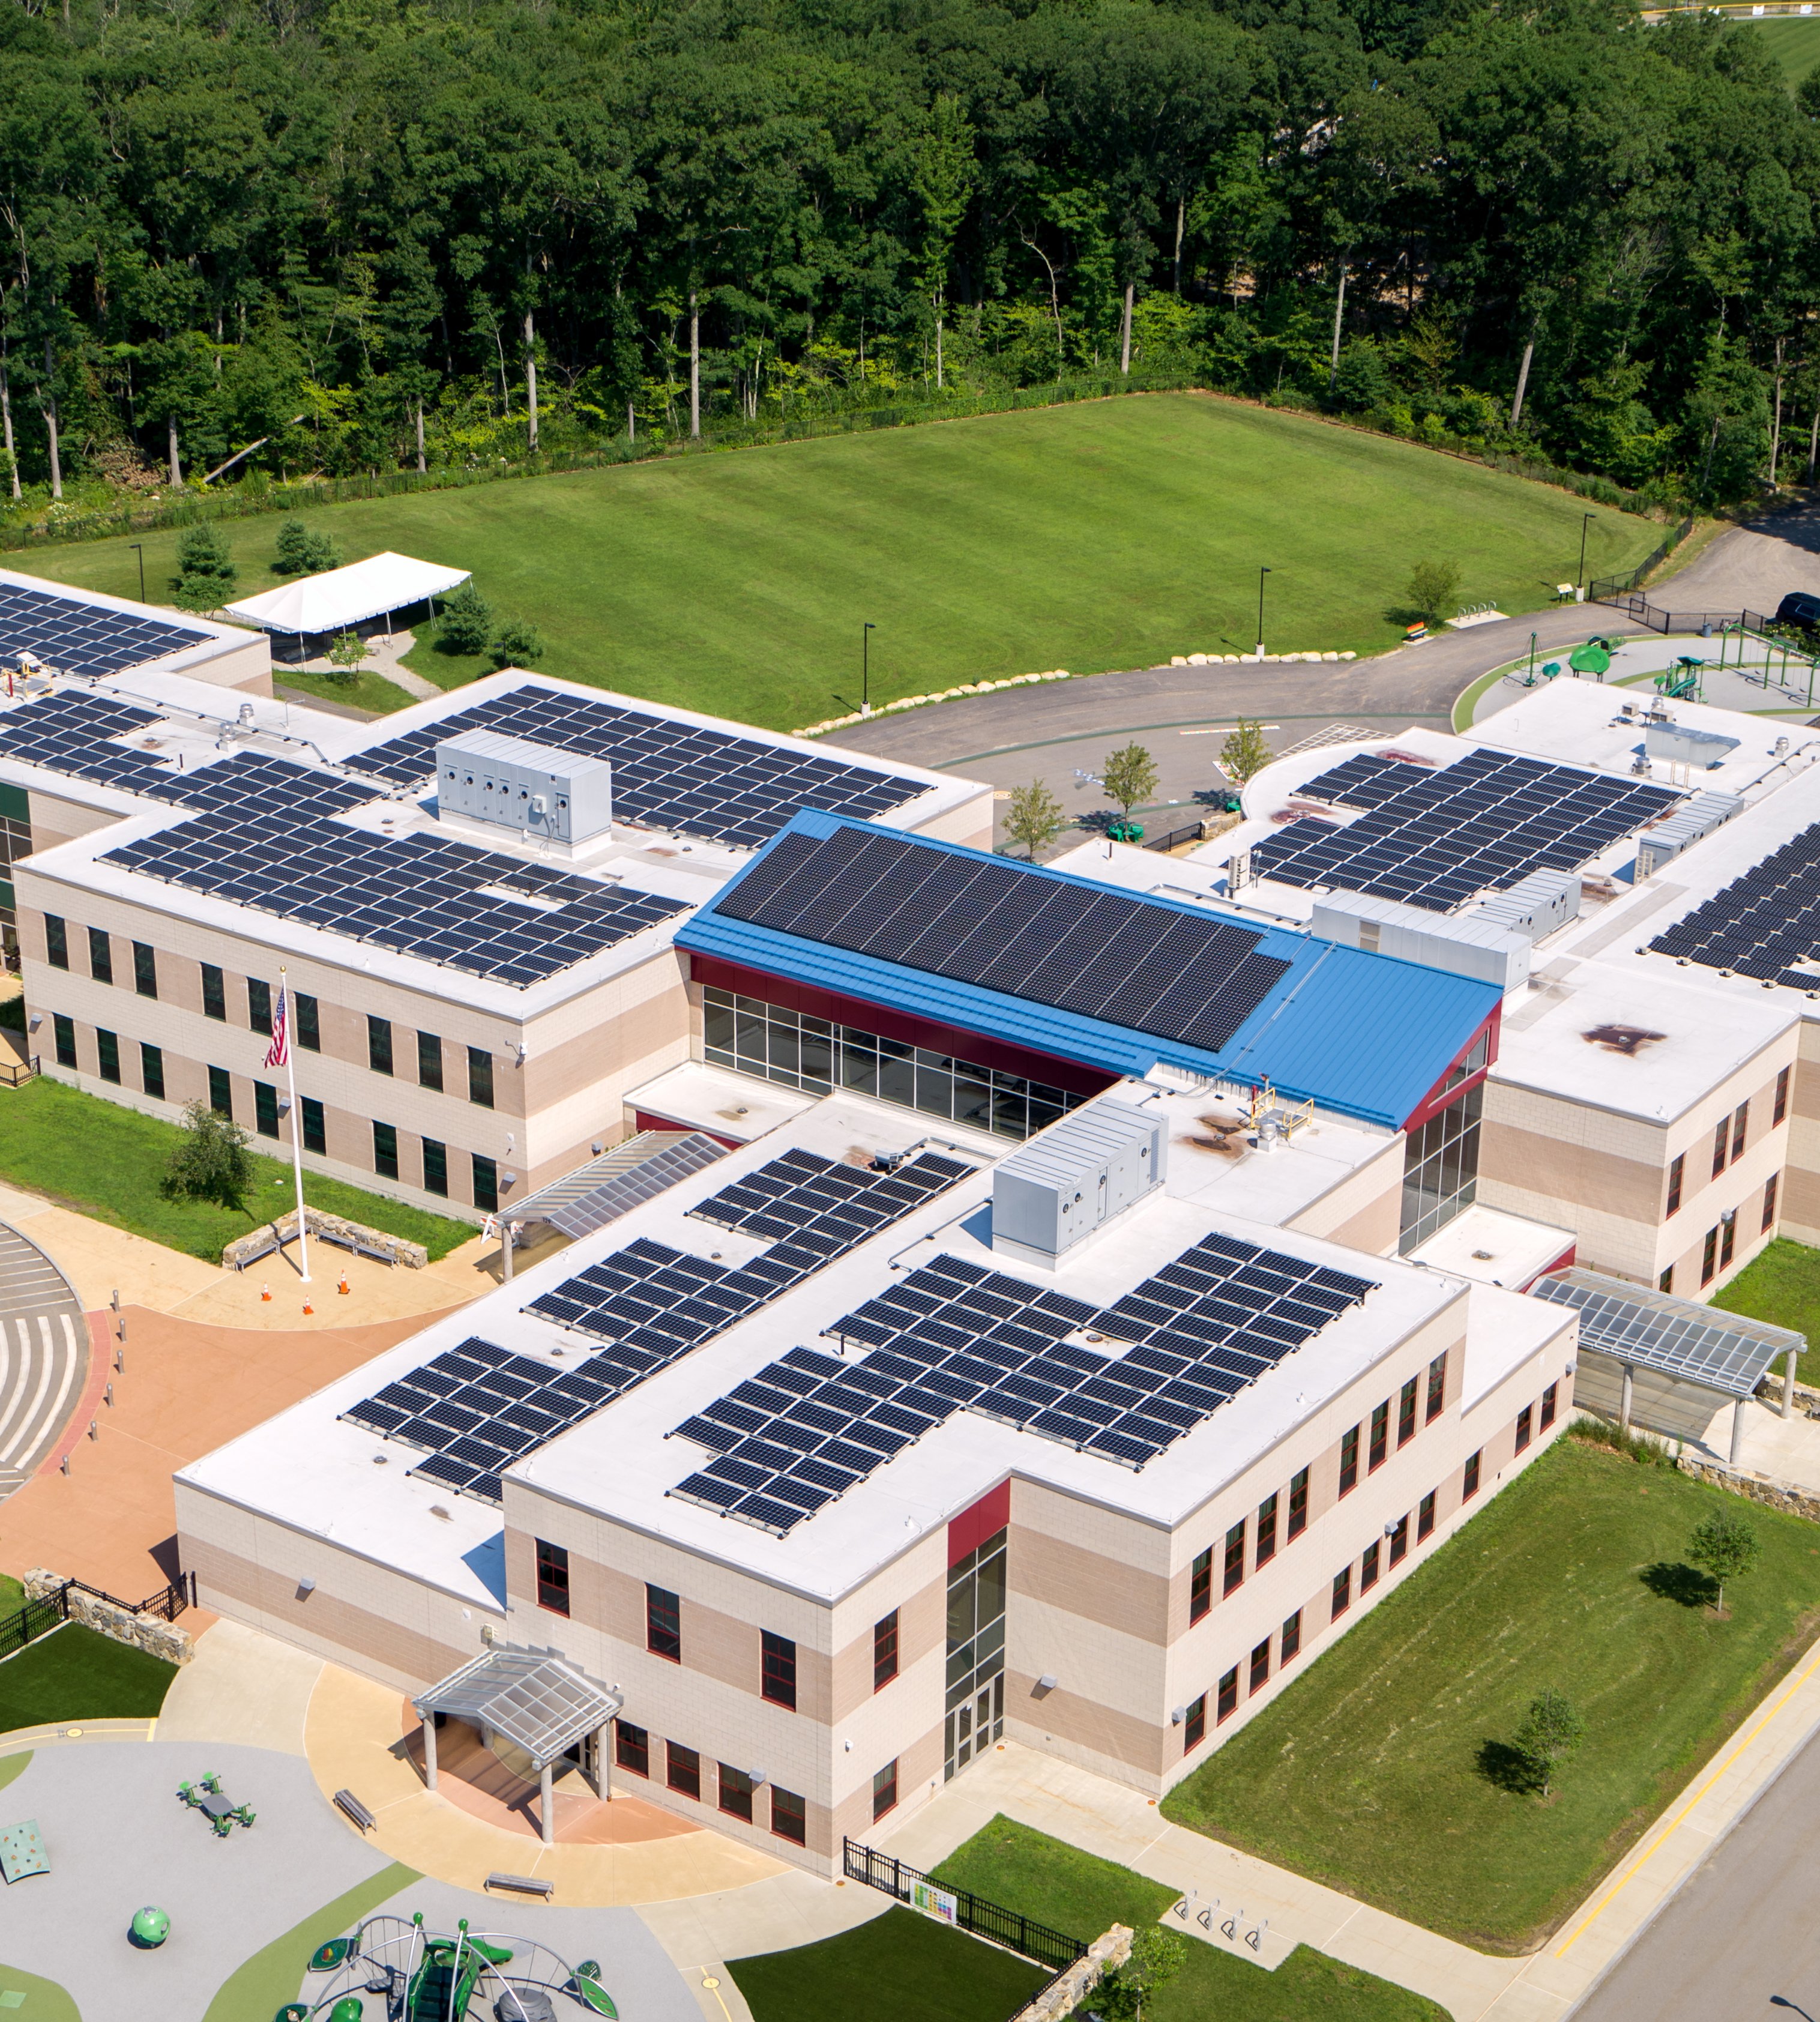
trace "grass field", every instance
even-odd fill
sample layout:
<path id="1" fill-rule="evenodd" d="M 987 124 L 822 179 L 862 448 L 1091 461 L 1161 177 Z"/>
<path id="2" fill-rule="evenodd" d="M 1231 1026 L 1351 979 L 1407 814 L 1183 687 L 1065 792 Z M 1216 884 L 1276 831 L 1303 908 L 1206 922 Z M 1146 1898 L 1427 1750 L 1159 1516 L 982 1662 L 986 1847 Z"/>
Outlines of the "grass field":
<path id="1" fill-rule="evenodd" d="M 788 1951 L 754 1955 L 726 1962 L 757 2022 L 1004 2022 L 1050 1977 L 1041 1969 L 907 1909 L 893 1907 L 881 1916 L 834 1937 Z"/>
<path id="2" fill-rule="evenodd" d="M 1812 1348 L 1820 1345 L 1820 1250 L 1779 1237 L 1768 1244 L 1711 1302 L 1713 1307 L 1801 1332 Z M 1781 1373 L 1785 1360 L 1779 1356 L 1773 1367 L 1774 1373 Z M 1802 1364 L 1797 1360 L 1797 1376 L 1802 1374 Z M 1815 1380 L 1809 1370 L 1807 1380 Z"/>
<path id="3" fill-rule="evenodd" d="M 1682 1563 L 1690 1534 L 1708 1509 L 1739 1503 L 1663 1465 L 1643 1465 L 1568 1438 L 1538 1461 L 1164 1801 L 1165 1814 L 1485 1951 L 1519 1952 L 1559 1922 L 1723 1739 L 1811 1636 L 1820 1597 L 1820 1528 L 1799 1519 L 1745 1505 L 1763 1548 L 1756 1570 L 1727 1587 L 1725 1619 L 1707 1606 L 1708 1582 Z M 1545 1802 L 1512 1774 L 1509 1743 L 1532 1697 L 1551 1684 L 1567 1692 L 1585 1717 L 1588 1736 Z"/>
<path id="4" fill-rule="evenodd" d="M 67 1623 L 42 1637 L 0 1664 L 0 1733 L 55 1722 L 155 1716 L 177 1673 L 176 1667 L 144 1652 L 113 1641 L 79 1624 Z"/>
<path id="5" fill-rule="evenodd" d="M 1267 644 L 1274 650 L 1379 649 L 1395 644 L 1410 569 L 1428 557 L 1458 564 L 1462 599 L 1519 611 L 1538 606 L 1576 568 L 1583 500 L 1404 443 L 1203 396 L 1181 393 L 1122 399 L 324 508 L 313 514 L 352 560 L 388 549 L 469 569 L 498 612 L 531 619 L 548 641 L 545 671 L 779 727 L 801 726 L 859 705 L 863 622 L 871 622 L 872 700 L 1060 666 L 1079 673 L 1148 665 L 1191 650 L 1250 651 L 1255 641 L 1260 566 L 1267 566 Z M 33 549 L 17 566 L 121 595 L 137 595 L 137 559 L 124 540 Z M 1629 566 L 1657 544 L 1655 524 L 1600 508 L 1590 525 L 1587 566 L 1595 574 Z M 246 591 L 272 585 L 278 517 L 223 520 Z M 410 665 L 443 684 L 483 670 L 421 643 Z M 148 586 L 171 577 L 175 531 L 144 536 Z"/>
<path id="6" fill-rule="evenodd" d="M 224 1245 L 294 1206 L 291 1168 L 273 1159 L 255 1155 L 244 1214 L 203 1203 L 166 1201 L 158 1188 L 178 1133 L 177 1126 L 42 1078 L 0 1095 L 0 1177 L 110 1224 L 209 1261 L 218 1261 Z M 475 1235 L 473 1227 L 306 1170 L 304 1193 L 309 1206 L 425 1244 L 433 1261 Z"/>
<path id="7" fill-rule="evenodd" d="M 383 714 L 408 706 L 414 699 L 395 684 L 369 670 L 361 670 L 352 684 L 339 682 L 322 675 L 275 666 L 274 688 L 290 690 L 322 703 Z"/>
<path id="8" fill-rule="evenodd" d="M 1146 2022 L 1446 2022 L 1445 2011 L 1419 1995 L 1300 1945 L 1274 1973 L 1191 1938 L 1184 1967 L 1145 2007 Z M 1007 1906 L 1088 1942 L 1118 1922 L 1136 1930 L 1155 1922 L 1180 1892 L 1000 1816 L 940 1864 L 937 1878 Z"/>
<path id="9" fill-rule="evenodd" d="M 1763 38 L 1769 53 L 1780 64 L 1792 91 L 1820 64 L 1820 15 L 1813 17 L 1771 19 L 1739 24 L 1745 31 Z"/>

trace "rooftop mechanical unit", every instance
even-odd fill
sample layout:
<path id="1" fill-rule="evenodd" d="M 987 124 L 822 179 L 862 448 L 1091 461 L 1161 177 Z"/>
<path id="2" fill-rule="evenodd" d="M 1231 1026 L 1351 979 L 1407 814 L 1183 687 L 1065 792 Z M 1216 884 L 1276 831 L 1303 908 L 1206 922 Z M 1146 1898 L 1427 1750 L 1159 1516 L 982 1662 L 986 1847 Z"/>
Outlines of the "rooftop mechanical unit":
<path id="1" fill-rule="evenodd" d="M 476 730 L 439 743 L 436 748 L 438 812 L 508 830 L 531 838 L 573 847 L 609 832 L 612 819 L 612 768 L 609 761 L 489 732 Z"/>
<path id="2" fill-rule="evenodd" d="M 1320 895 L 1315 900 L 1311 929 L 1315 937 L 1486 982 L 1506 992 L 1527 980 L 1530 965 L 1531 936 L 1515 926 L 1486 917 L 1483 908 L 1459 914 L 1444 914 L 1366 894 L 1336 891 Z"/>
<path id="3" fill-rule="evenodd" d="M 1650 720 L 1645 728 L 1644 749 L 1648 757 L 1705 769 L 1722 764 L 1741 744 L 1738 739 L 1673 721 Z"/>
<path id="4" fill-rule="evenodd" d="M 994 1168 L 993 1199 L 994 1250 L 1045 1266 L 1052 1266 L 1068 1250 L 1160 1186 L 1165 1177 L 1166 1137 L 1164 1118 L 1149 1109 L 1103 1098 L 1070 1113 Z"/>
<path id="5" fill-rule="evenodd" d="M 1531 941 L 1539 940 L 1579 915 L 1582 885 L 1578 870 L 1539 870 L 1505 891 L 1492 894 L 1473 909 L 1473 916 L 1523 935 Z"/>
<path id="6" fill-rule="evenodd" d="M 1636 876 L 1639 881 L 1653 874 L 1657 870 L 1736 815 L 1745 804 L 1740 796 L 1709 791 L 1695 794 L 1673 814 L 1639 837 Z"/>

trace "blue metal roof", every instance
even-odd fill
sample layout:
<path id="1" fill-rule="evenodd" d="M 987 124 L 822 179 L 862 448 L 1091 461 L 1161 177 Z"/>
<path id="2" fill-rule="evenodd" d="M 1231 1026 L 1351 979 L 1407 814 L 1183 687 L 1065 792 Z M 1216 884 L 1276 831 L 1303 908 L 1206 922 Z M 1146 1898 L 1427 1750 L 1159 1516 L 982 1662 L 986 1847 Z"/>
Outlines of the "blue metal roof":
<path id="1" fill-rule="evenodd" d="M 1194 1073 L 1256 1085 L 1267 1080 L 1280 1093 L 1383 1126 L 1401 1127 L 1500 1002 L 1496 986 L 1259 923 L 1222 908 L 1219 916 L 1259 933 L 1259 951 L 1290 965 L 1224 1049 L 1213 1052 L 1035 1002 L 721 914 L 720 902 L 752 869 L 750 865 L 677 932 L 679 947 L 975 1032 L 1114 1074 L 1141 1078 L 1159 1062 Z M 802 812 L 757 855 L 755 864 L 793 832 L 822 838 L 843 827 L 870 827 L 815 812 Z M 1014 866 L 1032 880 L 1055 878 L 1094 893 L 1118 889 L 1038 865 Z M 1147 894 L 1125 893 L 1135 902 L 1203 919 L 1214 909 Z M 973 860 L 983 852 L 912 834 L 901 840 Z"/>

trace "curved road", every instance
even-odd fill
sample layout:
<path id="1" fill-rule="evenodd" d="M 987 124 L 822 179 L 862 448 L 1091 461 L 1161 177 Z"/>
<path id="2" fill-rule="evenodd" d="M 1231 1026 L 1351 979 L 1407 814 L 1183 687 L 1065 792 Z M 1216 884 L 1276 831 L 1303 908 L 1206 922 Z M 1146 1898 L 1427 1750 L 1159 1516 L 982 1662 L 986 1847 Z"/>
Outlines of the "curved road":
<path id="1" fill-rule="evenodd" d="M 89 1358 L 89 1331 L 84 1312 L 62 1275 L 37 1246 L 9 1225 L 0 1222 L 0 1499 L 10 1495 L 25 1483 L 55 1446 L 86 1386 Z"/>

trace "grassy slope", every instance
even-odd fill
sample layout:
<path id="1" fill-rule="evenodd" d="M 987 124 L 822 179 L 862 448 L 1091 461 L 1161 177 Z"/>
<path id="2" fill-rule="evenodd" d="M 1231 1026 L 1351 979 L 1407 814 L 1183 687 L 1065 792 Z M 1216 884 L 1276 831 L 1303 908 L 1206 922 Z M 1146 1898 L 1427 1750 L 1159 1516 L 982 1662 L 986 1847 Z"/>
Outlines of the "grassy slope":
<path id="1" fill-rule="evenodd" d="M 360 670 L 352 684 L 342 683 L 321 674 L 275 666 L 274 671 L 275 688 L 290 690 L 330 704 L 379 714 L 386 714 L 409 706 L 414 699 L 392 682 L 370 670 Z"/>
<path id="2" fill-rule="evenodd" d="M 419 1878 L 416 1871 L 395 1862 L 315 1912 L 243 1963 L 223 1984 L 210 2002 L 203 2022 L 261 2022 L 297 1998 L 311 1956 L 323 1943 L 348 1930 Z"/>
<path id="3" fill-rule="evenodd" d="M 1443 2022 L 1445 2012 L 1419 1995 L 1301 1946 L 1273 1974 L 1191 1937 L 1184 1967 L 1146 2009 L 1146 2022 Z M 939 1865 L 939 1879 L 1017 1910 L 1054 1928 L 1089 1941 L 1117 1922 L 1137 1929 L 1155 1920 L 1175 1900 L 1178 1892 L 1000 1816 Z"/>
<path id="4" fill-rule="evenodd" d="M 1762 37 L 1768 53 L 1781 65 L 1791 91 L 1820 64 L 1820 16 L 1807 18 L 1783 18 L 1739 24 L 1749 32 Z"/>
<path id="5" fill-rule="evenodd" d="M 1249 651 L 1254 641 L 1259 565 L 1270 564 L 1267 641 L 1282 650 L 1384 648 L 1401 635 L 1391 617 L 1414 562 L 1437 557 L 1461 565 L 1462 599 L 1527 610 L 1574 570 L 1584 501 L 1406 443 L 1201 396 L 1172 395 L 1120 400 L 327 508 L 315 514 L 352 560 L 388 548 L 471 569 L 498 611 L 531 618 L 548 641 L 546 671 L 788 728 L 857 706 L 862 621 L 872 621 L 872 699 L 1063 665 L 1078 672 L 1147 665 L 1188 650 Z M 117 593 L 137 595 L 137 558 L 122 540 L 32 550 L 19 566 Z M 1600 509 L 1591 527 L 1587 566 L 1600 573 L 1639 560 L 1660 535 L 1654 524 Z M 271 516 L 221 522 L 247 586 L 268 586 L 279 521 Z M 148 580 L 162 584 L 174 566 L 175 532 L 146 535 Z M 411 664 L 432 679 L 480 670 L 420 647 Z"/>
<path id="6" fill-rule="evenodd" d="M 1562 1918 L 1743 1716 L 1811 1635 L 1820 1590 L 1820 1529 L 1760 1508 L 1749 1511 L 1764 1548 L 1756 1570 L 1729 1588 L 1725 1620 L 1703 1604 L 1706 1582 L 1680 1564 L 1690 1534 L 1707 1509 L 1738 1503 L 1676 1473 L 1566 1440 L 1535 1464 L 1163 1803 L 1166 1815 L 1485 1950 L 1523 1951 Z M 1566 1690 L 1586 1719 L 1588 1738 L 1546 1803 L 1499 1779 L 1499 1760 L 1532 1697 L 1548 1684 Z"/>
<path id="7" fill-rule="evenodd" d="M 294 1206 L 291 1169 L 272 1158 L 255 1157 L 246 1214 L 199 1203 L 166 1201 L 159 1192 L 159 1181 L 178 1134 L 177 1126 L 46 1079 L 0 1093 L 0 1179 L 49 1196 L 106 1222 L 210 1261 L 217 1261 L 224 1244 Z M 474 1235 L 472 1227 L 305 1170 L 305 1199 L 313 1207 L 424 1243 L 433 1261 Z"/>
<path id="8" fill-rule="evenodd" d="M 1801 1332 L 1811 1349 L 1820 1345 L 1820 1250 L 1779 1237 L 1770 1243 L 1710 1301 L 1713 1307 Z M 1773 1367 L 1780 1373 L 1784 1360 L 1778 1356 Z M 1797 1376 L 1803 1374 L 1803 1365 L 1797 1361 Z M 1811 1371 L 1806 1380 L 1815 1380 Z"/>
<path id="9" fill-rule="evenodd" d="M 855 1929 L 808 1946 L 726 1962 L 757 2022 L 1005 2022 L 1049 1976 L 1039 1968 L 906 1908 L 896 1907 Z"/>
<path id="10" fill-rule="evenodd" d="M 0 1664 L 0 1732 L 54 1722 L 108 1718 L 148 1717 L 159 1713 L 177 1668 L 141 1651 L 121 1644 L 78 1624 L 69 1623 L 53 1631 Z"/>

